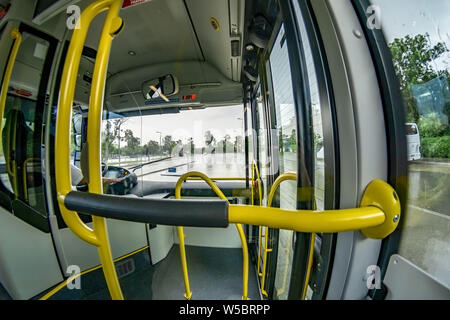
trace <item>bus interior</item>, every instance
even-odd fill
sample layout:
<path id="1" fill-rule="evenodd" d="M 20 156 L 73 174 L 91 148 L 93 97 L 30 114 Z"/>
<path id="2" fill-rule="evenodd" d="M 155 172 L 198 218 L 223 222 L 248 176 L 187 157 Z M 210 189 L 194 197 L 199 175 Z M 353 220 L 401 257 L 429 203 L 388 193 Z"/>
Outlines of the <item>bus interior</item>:
<path id="1" fill-rule="evenodd" d="M 448 286 L 398 255 L 399 227 L 407 207 L 408 161 L 403 102 L 383 34 L 365 27 L 367 1 L 215 0 L 80 1 L 0 0 L 0 71 L 3 75 L 0 103 L 1 128 L 0 219 L 0 294 L 10 299 L 75 299 L 230 300 L 343 299 L 450 298 Z M 422 283 L 423 293 L 412 293 L 407 283 Z"/>

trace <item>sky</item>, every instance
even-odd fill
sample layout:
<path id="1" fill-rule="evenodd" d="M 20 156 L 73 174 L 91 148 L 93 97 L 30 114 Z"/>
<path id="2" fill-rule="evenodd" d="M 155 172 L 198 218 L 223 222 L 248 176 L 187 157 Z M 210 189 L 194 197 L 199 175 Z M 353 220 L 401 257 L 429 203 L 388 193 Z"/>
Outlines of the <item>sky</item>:
<path id="1" fill-rule="evenodd" d="M 197 110 L 182 111 L 177 114 L 151 115 L 140 117 L 130 117 L 128 121 L 122 125 L 122 130 L 131 129 L 134 133 L 134 137 L 141 137 L 141 143 L 144 144 L 151 140 L 159 142 L 160 138 L 159 130 L 162 139 L 167 135 L 172 135 L 172 140 L 176 140 L 181 139 L 183 143 L 187 143 L 187 139 L 190 137 L 194 138 L 194 144 L 198 147 L 204 146 L 204 133 L 208 130 L 210 130 L 218 142 L 227 134 L 230 135 L 232 142 L 237 135 L 243 136 L 244 125 L 243 120 L 243 105 L 235 105 L 237 106 L 213 107 Z"/>
<path id="2" fill-rule="evenodd" d="M 371 0 L 373 4 L 380 6 L 380 15 L 382 28 L 388 43 L 392 42 L 395 38 L 401 38 L 407 35 L 416 36 L 414 35 L 428 33 L 430 37 L 430 42 L 434 45 L 438 42 L 444 42 L 450 50 L 450 0 Z M 436 63 L 437 69 L 450 68 L 450 52 L 446 52 Z"/>

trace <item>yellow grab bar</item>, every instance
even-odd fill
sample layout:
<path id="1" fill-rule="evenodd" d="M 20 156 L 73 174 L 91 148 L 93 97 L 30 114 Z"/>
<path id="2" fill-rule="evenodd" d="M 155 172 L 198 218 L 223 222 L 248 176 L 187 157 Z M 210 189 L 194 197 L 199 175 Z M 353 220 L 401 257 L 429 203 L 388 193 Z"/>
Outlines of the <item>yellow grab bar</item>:
<path id="1" fill-rule="evenodd" d="M 10 55 L 8 60 L 1 87 L 0 100 L 0 123 L 2 123 L 6 106 L 6 101 L 10 82 L 13 70 L 17 56 L 22 40 L 22 36 L 18 28 L 13 28 L 10 34 L 10 36 L 14 41 Z M 7 171 L 14 179 L 13 185 L 13 189 L 16 199 L 18 195 L 17 186 L 16 166 L 11 163 L 16 160 L 9 159 L 5 159 L 5 163 Z M 2 136 L 1 131 L 0 134 L 0 146 L 2 146 Z M 3 151 L 5 158 L 10 151 L 7 152 Z M 8 145 L 8 151 L 9 149 L 9 143 Z M 0 126 L 0 131 L 2 128 Z M 7 134 L 9 135 L 9 131 Z M 15 131 L 14 136 L 15 138 Z"/>
<path id="2" fill-rule="evenodd" d="M 269 207 L 271 207 L 274 196 L 277 189 L 281 182 L 288 180 L 292 180 L 296 181 L 297 177 L 296 173 L 292 172 L 287 172 L 280 175 L 274 182 L 271 188 L 268 196 L 267 205 Z M 260 273 L 261 279 L 261 292 L 266 296 L 268 296 L 267 291 L 264 289 L 265 285 L 265 279 L 267 264 L 267 253 L 272 252 L 272 248 L 268 249 L 268 241 L 269 227 L 265 226 L 264 228 L 265 240 L 265 244 L 263 260 L 263 269 L 261 275 Z M 260 227 L 260 231 L 261 229 L 263 227 Z M 257 250 L 260 252 L 260 249 Z M 285 272 L 287 272 L 286 268 Z M 259 259 L 258 262 L 259 264 Z M 287 268 L 287 264 L 286 267 Z"/>
<path id="3" fill-rule="evenodd" d="M 310 244 L 308 254 L 307 266 L 305 278 L 302 292 L 301 296 L 301 300 L 305 300 L 306 298 L 307 290 L 311 274 L 312 267 L 313 263 L 314 249 L 315 243 L 316 233 L 311 233 Z"/>
<path id="4" fill-rule="evenodd" d="M 251 166 L 252 174 L 252 182 L 251 191 L 252 201 L 252 205 L 254 205 L 254 193 L 253 191 L 255 179 L 255 170 L 256 172 L 256 179 L 258 188 L 259 202 L 260 207 L 262 204 L 262 199 L 261 180 L 260 175 L 256 161 L 253 158 Z M 259 277 L 263 276 L 264 271 L 260 272 L 261 253 L 262 245 L 262 239 L 264 236 L 265 240 L 265 247 L 267 247 L 267 243 L 268 239 L 266 231 L 268 230 L 264 229 L 265 232 L 263 237 L 262 232 L 262 228 L 264 228 L 260 226 L 259 229 L 258 249 L 257 268 L 257 272 Z M 265 296 L 267 296 L 267 292 L 263 289 L 262 292 Z"/>
<path id="5" fill-rule="evenodd" d="M 175 189 L 175 195 L 176 199 L 181 199 L 181 189 L 182 183 L 190 177 L 198 177 L 205 181 L 211 188 L 215 192 L 217 196 L 223 200 L 228 200 L 221 190 L 217 186 L 209 177 L 204 174 L 200 172 L 193 171 L 185 174 L 181 176 L 177 182 Z M 236 227 L 241 241 L 242 246 L 243 258 L 243 289 L 242 300 L 248 300 L 248 272 L 249 264 L 248 249 L 246 240 L 244 232 L 241 224 L 236 223 Z M 190 291 L 188 275 L 186 258 L 184 240 L 185 235 L 184 235 L 182 227 L 177 227 L 180 241 L 180 253 L 182 266 L 185 285 L 185 295 L 186 299 L 190 299 L 193 293 Z"/>
<path id="6" fill-rule="evenodd" d="M 89 191 L 93 193 L 102 193 L 102 187 L 100 169 L 100 123 L 102 118 L 103 98 L 104 87 L 111 43 L 113 36 L 122 28 L 122 20 L 118 15 L 122 0 L 97 0 L 88 6 L 82 13 L 80 17 L 80 28 L 74 30 L 69 47 L 63 71 L 59 96 L 55 141 L 56 157 L 55 161 L 56 181 L 59 205 L 63 219 L 72 232 L 85 241 L 98 247 L 98 251 L 106 280 L 112 299 L 123 299 L 123 297 L 113 263 L 107 231 L 105 218 L 93 216 L 94 230 L 82 222 L 78 214 L 67 209 L 64 204 L 65 196 L 71 191 L 70 156 L 70 135 L 72 110 L 75 88 L 82 51 L 89 27 L 94 18 L 102 12 L 108 10 L 101 36 L 92 79 L 89 112 L 88 137 L 89 155 Z"/>
<path id="7" fill-rule="evenodd" d="M 210 179 L 213 181 L 236 181 L 247 180 L 247 178 L 243 177 L 212 177 L 208 179 Z M 196 180 L 203 181 L 203 179 L 198 177 L 190 177 L 185 180 Z"/>
<path id="8" fill-rule="evenodd" d="M 302 290 L 301 299 L 304 300 L 306 296 L 308 283 L 309 283 L 313 260 L 314 246 L 316 233 L 312 233 L 311 235 L 309 251 L 308 252 L 308 261 L 305 278 L 304 285 Z M 275 181 L 270 191 L 268 198 L 268 207 L 271 207 L 274 195 L 280 184 L 284 181 L 288 180 L 297 181 L 297 174 L 293 172 L 287 172 L 280 175 Z M 283 286 L 277 293 L 278 295 L 282 293 L 285 289 L 286 282 L 287 276 L 288 265 L 286 265 L 285 273 L 283 277 Z M 264 260 L 264 266 L 266 263 Z"/>
<path id="9" fill-rule="evenodd" d="M 256 161 L 256 160 L 253 159 L 251 167 L 252 173 L 252 186 L 251 191 L 252 201 L 252 205 L 254 205 L 254 193 L 253 191 L 255 178 L 254 175 L 254 171 L 256 171 L 256 178 L 258 183 L 258 187 L 259 201 L 260 205 L 262 205 L 262 197 L 261 180 L 260 175 Z"/>
<path id="10" fill-rule="evenodd" d="M 308 233 L 333 233 L 360 230 L 366 237 L 376 239 L 383 239 L 393 232 L 396 228 L 400 219 L 401 211 L 399 197 L 393 188 L 384 181 L 376 179 L 367 186 L 365 190 L 358 208 L 327 210 L 322 211 L 312 210 L 288 210 L 277 208 L 259 206 L 237 205 L 229 204 L 228 217 L 229 223 L 238 223 L 265 226 L 276 228 Z"/>
<path id="11" fill-rule="evenodd" d="M 19 28 L 15 28 L 11 31 L 10 36 L 14 41 L 13 45 L 8 61 L 2 83 L 0 97 L 0 121 L 3 120 L 6 103 L 7 95 L 14 65 L 17 57 L 18 51 L 22 41 L 22 36 L 18 29 Z M 0 146 L 2 142 L 2 136 L 0 133 Z"/>
<path id="12" fill-rule="evenodd" d="M 374 206 L 349 209 L 319 211 L 307 210 L 288 210 L 277 208 L 255 206 L 239 205 L 229 205 L 229 223 L 240 223 L 253 225 L 268 226 L 272 228 L 292 230 L 296 231 L 309 233 L 316 232 L 331 233 L 365 229 L 385 223 L 385 215 L 382 210 Z"/>
<path id="13" fill-rule="evenodd" d="M 283 181 L 290 180 L 296 181 L 297 179 L 297 174 L 293 172 L 288 172 L 281 174 L 274 182 L 270 190 L 268 198 L 268 207 L 271 207 L 273 199 L 277 190 L 279 186 Z M 284 248 L 286 251 L 286 261 L 285 268 L 283 276 L 283 282 L 282 288 L 280 288 L 277 292 L 277 296 L 281 295 L 285 290 L 286 286 L 288 271 L 289 250 L 288 248 Z M 264 284 L 262 284 L 262 289 L 263 291 Z M 266 263 L 266 261 L 264 261 L 264 266 Z M 264 276 L 265 278 L 265 273 Z"/>

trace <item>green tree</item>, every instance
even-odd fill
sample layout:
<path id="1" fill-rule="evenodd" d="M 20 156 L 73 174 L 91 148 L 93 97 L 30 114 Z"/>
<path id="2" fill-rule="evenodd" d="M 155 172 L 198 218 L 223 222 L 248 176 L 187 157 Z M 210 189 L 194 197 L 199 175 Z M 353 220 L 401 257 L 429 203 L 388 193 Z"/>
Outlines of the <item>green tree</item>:
<path id="1" fill-rule="evenodd" d="M 419 34 L 415 36 L 408 35 L 401 39 L 397 38 L 389 45 L 392 55 L 395 71 L 398 77 L 405 103 L 407 122 L 418 122 L 419 118 L 419 112 L 414 98 L 411 91 L 411 85 L 425 83 L 439 76 L 448 75 L 448 71 L 444 70 L 438 71 L 433 70 L 432 62 L 443 54 L 449 51 L 444 42 L 440 42 L 433 46 L 430 42 L 428 34 Z"/>
<path id="2" fill-rule="evenodd" d="M 124 123 L 128 121 L 128 118 L 120 118 L 112 120 L 114 126 L 113 133 L 116 140 L 117 138 L 118 142 L 118 147 L 117 151 L 119 158 L 119 165 L 121 161 L 121 141 L 123 141 L 123 139 L 121 136 L 121 127 Z"/>
<path id="3" fill-rule="evenodd" d="M 116 137 L 112 128 L 112 125 L 111 120 L 107 120 L 105 128 L 105 131 L 103 132 L 102 153 L 103 161 L 106 162 L 108 161 L 109 157 L 112 152 L 114 148 L 113 143 L 115 141 Z"/>
<path id="4" fill-rule="evenodd" d="M 163 138 L 163 150 L 168 152 L 169 153 L 171 152 L 174 142 L 176 146 L 176 142 L 173 141 L 171 135 L 168 135 Z"/>
<path id="5" fill-rule="evenodd" d="M 158 154 L 159 150 L 159 143 L 157 141 L 151 140 L 146 144 L 146 146 L 148 149 L 148 153 L 149 155 L 153 155 Z"/>
<path id="6" fill-rule="evenodd" d="M 133 155 L 137 153 L 140 145 L 140 139 L 136 137 L 134 137 L 133 131 L 129 129 L 128 129 L 124 131 L 124 136 L 123 140 L 127 143 L 127 152 L 129 155 Z"/>
<path id="7" fill-rule="evenodd" d="M 292 152 L 296 152 L 297 148 L 297 139 L 296 130 L 294 129 L 292 129 L 291 134 L 289 138 L 289 140 L 290 148 Z"/>

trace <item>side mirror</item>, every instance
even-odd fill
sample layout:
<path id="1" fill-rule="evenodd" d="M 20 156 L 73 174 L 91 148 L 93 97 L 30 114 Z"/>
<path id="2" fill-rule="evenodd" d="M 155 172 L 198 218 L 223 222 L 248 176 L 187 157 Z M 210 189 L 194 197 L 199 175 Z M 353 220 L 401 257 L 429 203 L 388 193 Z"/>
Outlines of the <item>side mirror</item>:
<path id="1" fill-rule="evenodd" d="M 142 93 L 145 99 L 148 100 L 161 98 L 167 102 L 169 101 L 166 97 L 174 95 L 178 93 L 179 89 L 178 79 L 174 75 L 168 74 L 163 76 L 153 79 L 146 81 L 142 84 Z"/>

